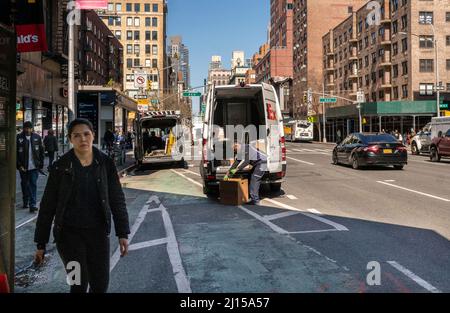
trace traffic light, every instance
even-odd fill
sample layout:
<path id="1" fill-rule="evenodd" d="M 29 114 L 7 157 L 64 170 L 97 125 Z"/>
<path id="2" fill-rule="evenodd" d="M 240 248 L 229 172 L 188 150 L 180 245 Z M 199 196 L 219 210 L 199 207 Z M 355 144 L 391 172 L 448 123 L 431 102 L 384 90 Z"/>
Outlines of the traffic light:
<path id="1" fill-rule="evenodd" d="M 308 99 L 308 97 L 307 92 L 304 92 L 303 98 L 303 102 L 306 103 L 307 103 Z"/>
<path id="2" fill-rule="evenodd" d="M 150 90 L 152 89 L 152 83 L 154 83 L 150 80 L 148 80 L 147 83 L 147 89 Z"/>

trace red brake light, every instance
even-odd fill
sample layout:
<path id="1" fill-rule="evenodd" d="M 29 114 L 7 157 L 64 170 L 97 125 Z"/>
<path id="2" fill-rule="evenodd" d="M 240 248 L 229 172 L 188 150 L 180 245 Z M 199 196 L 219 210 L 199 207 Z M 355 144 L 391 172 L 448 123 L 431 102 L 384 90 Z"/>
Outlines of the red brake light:
<path id="1" fill-rule="evenodd" d="M 369 146 L 363 149 L 365 152 L 369 152 L 378 153 L 379 151 L 379 147 L 376 145 L 372 145 L 370 146 Z"/>
<path id="2" fill-rule="evenodd" d="M 285 137 L 281 137 L 280 141 L 282 152 L 282 161 L 286 161 L 286 150 L 285 141 Z"/>
<path id="3" fill-rule="evenodd" d="M 208 175 L 207 178 L 207 180 L 216 180 L 216 176 L 214 175 Z"/>

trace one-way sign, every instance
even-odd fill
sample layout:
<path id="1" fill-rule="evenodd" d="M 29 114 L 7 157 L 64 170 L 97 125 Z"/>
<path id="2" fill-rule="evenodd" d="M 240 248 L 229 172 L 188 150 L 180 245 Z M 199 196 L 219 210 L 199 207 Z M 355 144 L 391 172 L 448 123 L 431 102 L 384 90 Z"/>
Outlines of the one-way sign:
<path id="1" fill-rule="evenodd" d="M 149 97 L 146 95 L 134 95 L 134 99 L 146 99 Z"/>

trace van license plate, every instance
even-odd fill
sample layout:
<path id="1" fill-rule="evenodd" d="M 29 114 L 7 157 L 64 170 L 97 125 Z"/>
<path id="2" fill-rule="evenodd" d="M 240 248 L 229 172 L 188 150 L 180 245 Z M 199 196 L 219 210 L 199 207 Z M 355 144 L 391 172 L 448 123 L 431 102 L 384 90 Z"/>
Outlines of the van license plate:
<path id="1" fill-rule="evenodd" d="M 392 152 L 393 154 L 392 149 L 384 149 L 383 152 L 385 154 L 392 154 Z"/>

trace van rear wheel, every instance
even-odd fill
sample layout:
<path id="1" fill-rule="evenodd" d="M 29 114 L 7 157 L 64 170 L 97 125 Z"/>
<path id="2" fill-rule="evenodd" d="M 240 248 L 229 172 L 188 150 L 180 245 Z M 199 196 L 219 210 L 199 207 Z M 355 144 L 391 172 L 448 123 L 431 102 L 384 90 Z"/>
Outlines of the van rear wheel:
<path id="1" fill-rule="evenodd" d="M 209 198 L 213 198 L 217 199 L 218 198 L 220 193 L 219 192 L 219 187 L 207 186 L 204 185 L 203 188 L 203 193 Z"/>
<path id="2" fill-rule="evenodd" d="M 281 183 L 272 183 L 271 182 L 270 187 L 271 192 L 273 192 L 277 193 L 281 192 Z"/>

